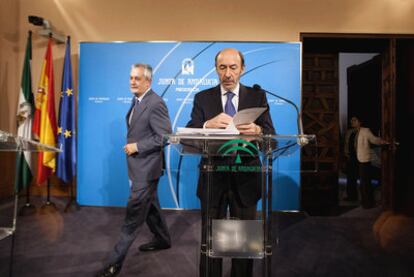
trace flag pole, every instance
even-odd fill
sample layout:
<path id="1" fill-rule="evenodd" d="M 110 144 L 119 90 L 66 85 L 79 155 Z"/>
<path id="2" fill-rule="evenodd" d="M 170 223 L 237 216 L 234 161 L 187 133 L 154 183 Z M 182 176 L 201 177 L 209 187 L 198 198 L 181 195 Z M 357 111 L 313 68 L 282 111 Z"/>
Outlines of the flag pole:
<path id="1" fill-rule="evenodd" d="M 30 188 L 31 182 L 29 182 L 26 187 L 26 202 L 23 207 L 20 208 L 19 211 L 18 215 L 22 216 L 29 215 L 36 213 L 36 206 L 30 203 Z M 28 32 L 28 39 L 30 42 L 30 46 L 31 44 L 32 38 L 32 32 L 30 29 Z M 32 93 L 31 81 L 30 83 L 30 93 Z M 31 45 L 30 47 L 30 54 L 29 61 L 31 58 Z M 30 80 L 31 80 L 31 71 L 29 74 Z M 28 69 L 30 70 L 30 63 Z M 19 122 L 17 122 L 17 123 L 19 127 Z M 32 111 L 32 114 L 35 112 L 33 111 Z M 31 115 L 29 116 L 31 117 L 34 115 Z M 30 135 L 29 140 L 31 137 Z M 23 155 L 23 153 L 20 154 Z"/>
<path id="2" fill-rule="evenodd" d="M 47 180 L 47 196 L 46 203 L 42 205 L 41 209 L 46 209 L 52 212 L 54 212 L 58 210 L 55 204 L 55 203 L 50 200 L 50 189 L 51 185 L 50 181 L 50 177 L 48 177 Z"/>
<path id="3" fill-rule="evenodd" d="M 76 134 L 75 119 L 74 115 L 75 111 L 75 93 L 73 89 L 72 76 L 72 71 L 70 49 L 70 36 L 67 36 L 63 74 L 62 80 L 58 127 L 58 135 L 57 140 L 62 152 L 57 154 L 57 163 L 56 176 L 60 178 L 64 185 L 70 186 L 68 194 L 68 199 L 64 211 L 66 214 L 73 203 L 78 211 L 80 208 L 75 199 L 75 188 L 76 180 L 74 182 L 76 158 Z"/>
<path id="4" fill-rule="evenodd" d="M 23 216 L 35 214 L 36 212 L 36 207 L 35 205 L 30 203 L 30 186 L 29 186 L 27 187 L 26 188 L 26 203 L 20 208 L 19 212 L 19 216 Z"/>
<path id="5" fill-rule="evenodd" d="M 43 64 L 41 77 L 39 83 L 38 95 L 43 94 L 42 98 L 45 98 L 41 102 L 39 106 L 36 106 L 35 118 L 33 126 L 33 132 L 39 136 L 40 143 L 49 145 L 55 147 L 56 145 L 56 136 L 57 130 L 55 114 L 54 93 L 54 82 L 52 50 L 52 35 L 50 32 L 49 36 L 49 40 Z M 51 185 L 50 176 L 55 170 L 55 163 L 56 153 L 46 151 L 44 152 L 39 152 L 38 157 L 38 167 L 37 184 L 43 184 L 46 180 L 47 184 L 47 200 L 41 207 L 43 212 L 46 209 L 54 213 L 57 209 L 55 204 L 50 199 L 50 189 Z"/>
<path id="6" fill-rule="evenodd" d="M 72 182 L 70 184 L 70 194 L 69 199 L 64 210 L 65 213 L 67 213 L 72 204 L 73 203 L 76 210 L 80 210 L 80 207 L 77 202 L 74 193 L 74 183 L 72 179 Z"/>

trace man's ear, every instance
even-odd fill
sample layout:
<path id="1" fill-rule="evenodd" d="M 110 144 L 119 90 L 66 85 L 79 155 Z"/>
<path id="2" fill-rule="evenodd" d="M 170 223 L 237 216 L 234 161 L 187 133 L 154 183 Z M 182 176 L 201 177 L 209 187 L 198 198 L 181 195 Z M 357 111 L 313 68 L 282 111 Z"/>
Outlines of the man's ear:
<path id="1" fill-rule="evenodd" d="M 243 74 L 245 70 L 245 66 L 243 65 L 241 69 L 241 76 Z"/>

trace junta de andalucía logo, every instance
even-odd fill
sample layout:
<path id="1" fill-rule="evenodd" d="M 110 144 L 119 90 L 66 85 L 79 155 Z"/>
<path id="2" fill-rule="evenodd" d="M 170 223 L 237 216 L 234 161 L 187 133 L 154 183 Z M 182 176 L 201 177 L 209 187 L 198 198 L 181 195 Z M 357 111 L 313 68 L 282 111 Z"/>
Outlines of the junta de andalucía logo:
<path id="1" fill-rule="evenodd" d="M 242 166 L 242 160 L 241 156 L 247 156 L 256 157 L 259 153 L 258 147 L 252 143 L 248 141 L 241 139 L 235 139 L 226 142 L 219 148 L 217 152 L 223 156 L 229 155 L 236 154 L 236 159 L 235 157 L 234 165 L 230 166 L 231 165 L 218 165 L 215 171 L 228 172 L 226 171 L 237 172 L 253 172 L 260 171 L 260 166 Z"/>

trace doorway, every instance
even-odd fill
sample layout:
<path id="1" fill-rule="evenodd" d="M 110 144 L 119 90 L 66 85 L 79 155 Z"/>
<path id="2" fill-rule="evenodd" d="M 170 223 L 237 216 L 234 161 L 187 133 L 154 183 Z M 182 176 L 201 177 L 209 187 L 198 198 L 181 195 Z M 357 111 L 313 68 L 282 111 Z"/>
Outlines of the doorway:
<path id="1" fill-rule="evenodd" d="M 414 68 L 414 36 L 333 34 L 302 33 L 301 38 L 303 46 L 302 113 L 305 133 L 317 135 L 318 143 L 318 154 L 319 170 L 317 174 L 306 172 L 302 173 L 302 208 L 310 214 L 327 215 L 335 215 L 341 212 L 338 178 L 341 172 L 342 143 L 341 136 L 344 128 L 341 124 L 338 63 L 340 53 L 379 53 L 373 59 L 348 70 L 349 75 L 348 116 L 353 113 L 359 113 L 366 117 L 366 122 L 376 135 L 380 135 L 391 143 L 388 147 L 381 148 L 381 168 L 376 175 L 382 182 L 381 190 L 382 198 L 380 205 L 387 209 L 398 210 L 398 209 L 413 210 L 413 204 L 407 204 L 407 193 L 413 196 L 411 186 L 397 184 L 402 177 L 414 181 L 412 168 L 405 161 L 413 159 L 413 153 L 407 149 L 400 151 L 402 144 L 394 143 L 401 139 L 408 148 L 407 142 L 412 136 L 402 124 L 403 119 L 413 119 L 413 99 L 414 87 L 412 75 Z M 307 154 L 302 153 L 302 157 Z"/>

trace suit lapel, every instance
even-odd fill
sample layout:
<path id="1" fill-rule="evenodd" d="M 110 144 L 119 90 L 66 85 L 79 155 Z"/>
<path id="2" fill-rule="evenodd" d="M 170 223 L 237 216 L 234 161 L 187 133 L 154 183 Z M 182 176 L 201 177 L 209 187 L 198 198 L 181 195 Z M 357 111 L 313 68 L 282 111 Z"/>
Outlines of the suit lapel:
<path id="1" fill-rule="evenodd" d="M 127 126 L 129 127 L 134 122 L 139 119 L 139 118 L 147 108 L 149 99 L 151 94 L 154 93 L 151 89 L 144 97 L 140 102 L 138 107 L 137 108 L 134 112 L 131 119 L 131 124 L 127 124 L 129 123 L 130 112 L 131 113 L 134 106 L 134 101 L 132 101 L 131 106 L 126 116 Z"/>
<path id="2" fill-rule="evenodd" d="M 213 102 L 211 106 L 212 108 L 216 109 L 218 109 L 214 111 L 214 114 L 219 114 L 223 112 L 224 112 L 223 107 L 221 96 L 221 93 L 220 86 L 217 86 L 214 93 L 213 98 L 212 97 Z"/>
<path id="3" fill-rule="evenodd" d="M 135 96 L 132 97 L 131 105 L 126 115 L 126 121 L 128 128 L 129 126 L 129 118 L 131 113 L 134 106 L 134 102 L 135 104 L 134 100 L 135 100 L 134 98 Z"/>
<path id="4" fill-rule="evenodd" d="M 247 108 L 246 104 L 248 104 L 248 101 L 246 101 L 247 95 L 248 97 L 246 89 L 242 84 L 240 84 L 239 95 L 238 111 L 240 111 Z"/>
<path id="5" fill-rule="evenodd" d="M 134 122 L 139 119 L 139 118 L 143 113 L 146 109 L 147 108 L 149 99 L 151 94 L 154 93 L 151 89 L 143 98 L 139 104 L 138 108 L 135 110 L 131 120 L 131 123 Z"/>

